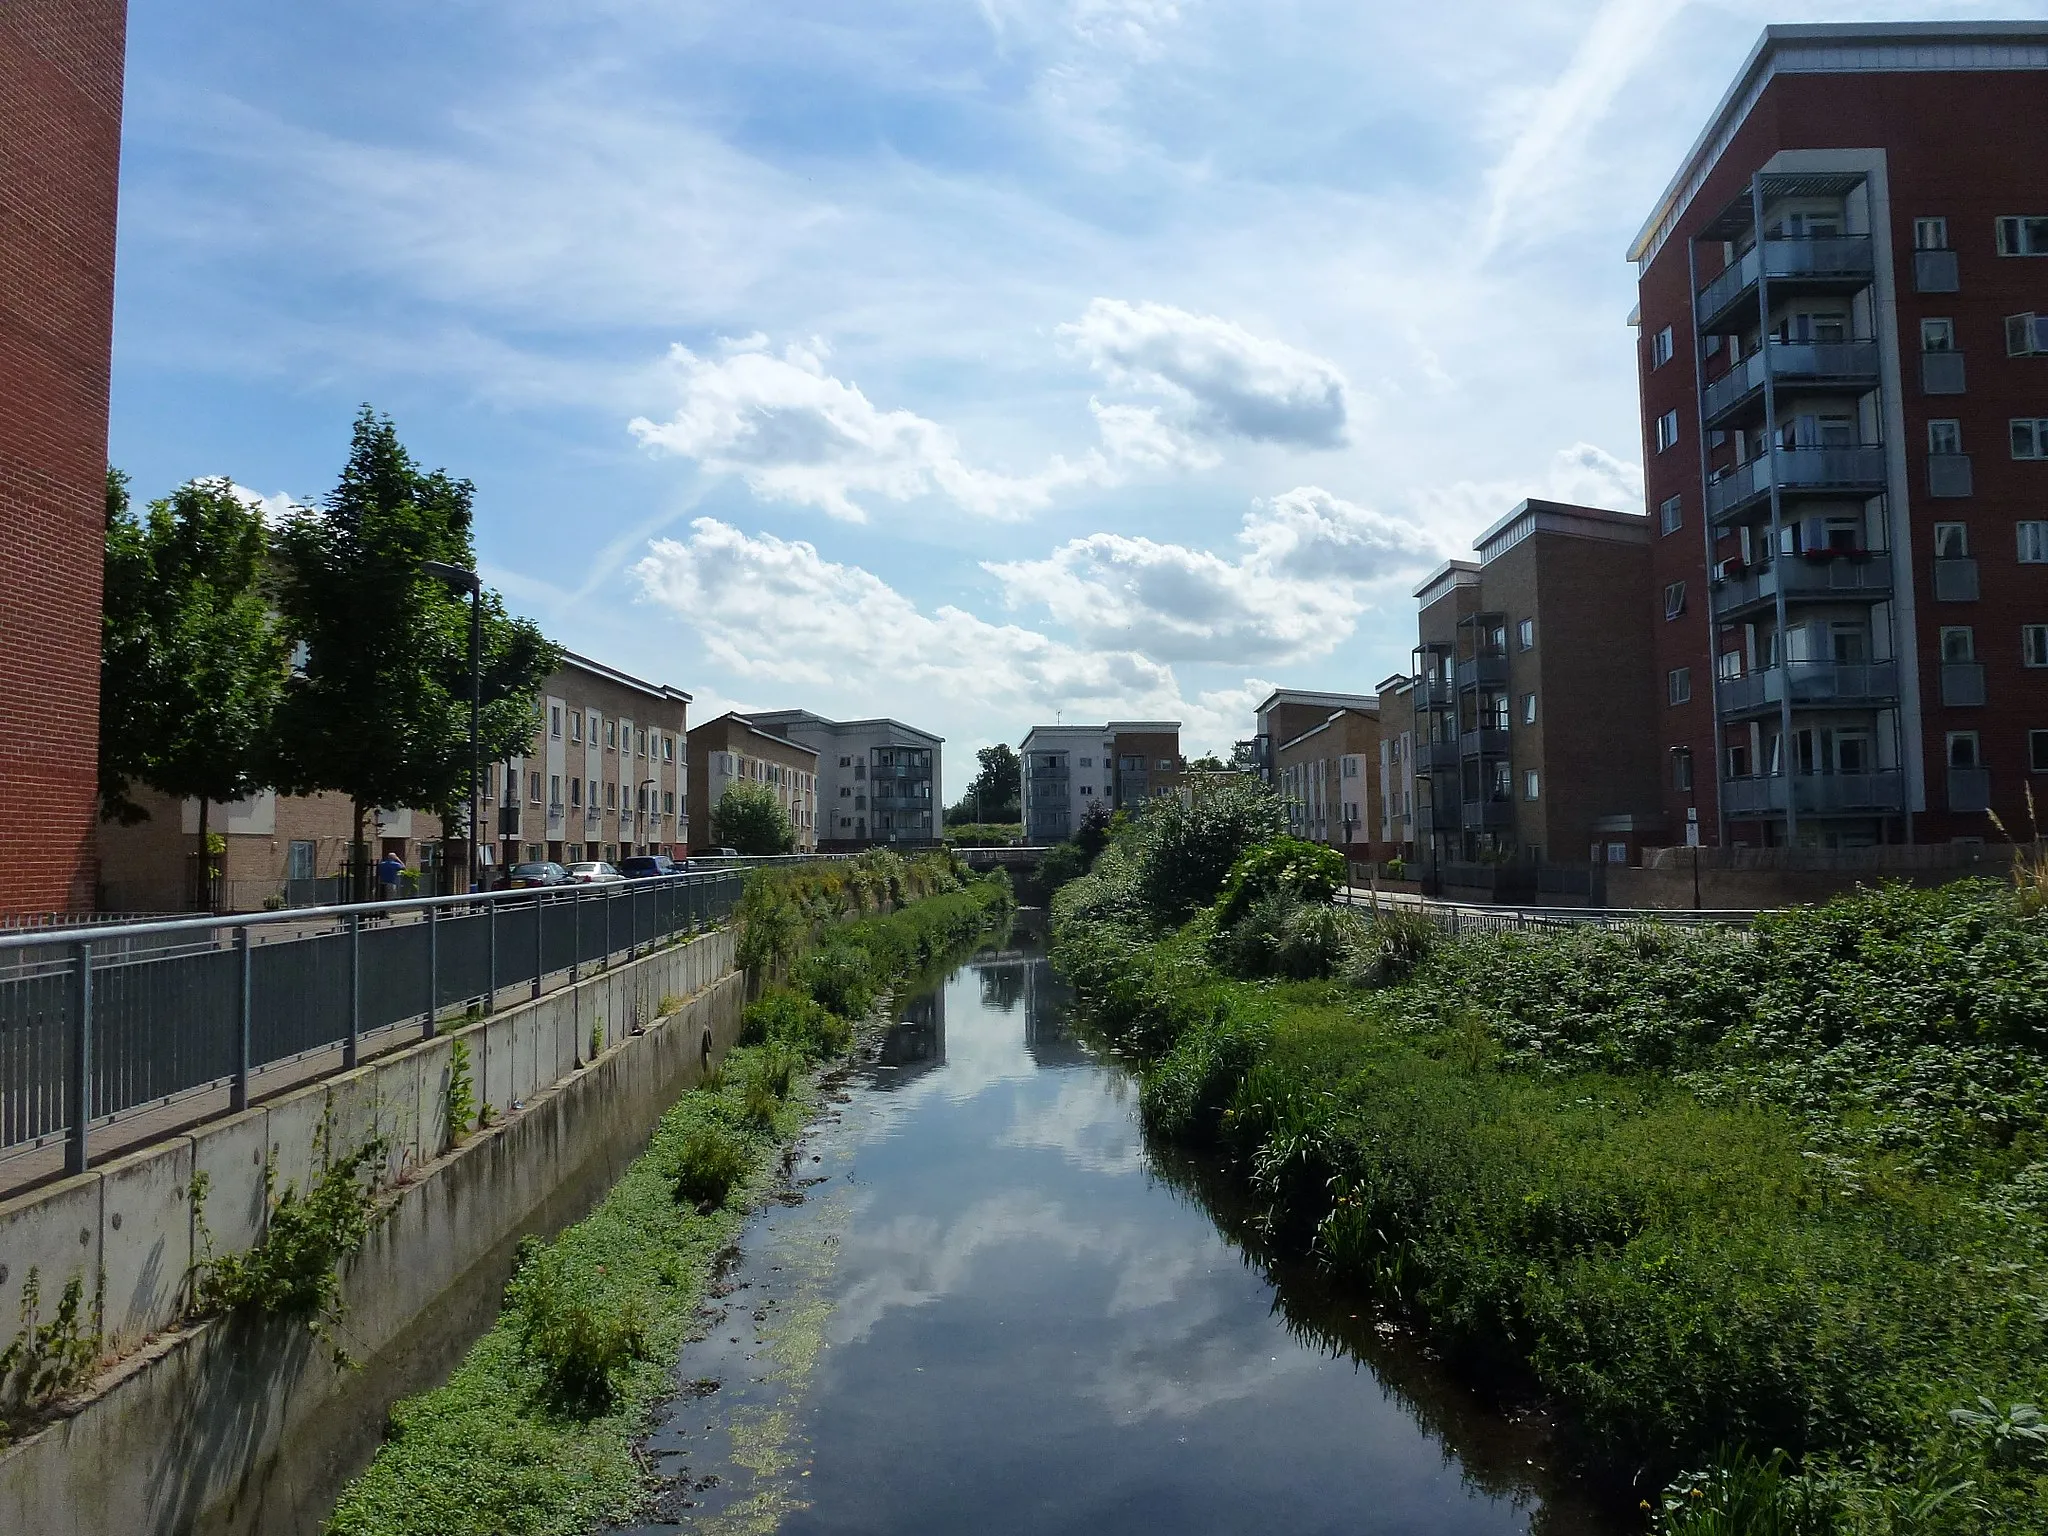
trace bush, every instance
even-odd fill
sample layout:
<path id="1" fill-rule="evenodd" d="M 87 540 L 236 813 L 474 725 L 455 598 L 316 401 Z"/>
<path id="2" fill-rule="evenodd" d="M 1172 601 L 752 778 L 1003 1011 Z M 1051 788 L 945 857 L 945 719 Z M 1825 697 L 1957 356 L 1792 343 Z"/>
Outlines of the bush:
<path id="1" fill-rule="evenodd" d="M 1284 890 L 1303 903 L 1329 903 L 1346 881 L 1347 867 L 1341 852 L 1326 845 L 1290 837 L 1279 837 L 1250 847 L 1232 864 L 1217 900 L 1216 921 L 1219 931 L 1235 926 L 1256 899 L 1276 890 Z"/>
<path id="2" fill-rule="evenodd" d="M 602 1308 L 574 1279 L 562 1255 L 531 1236 L 522 1240 L 520 1264 L 508 1289 L 507 1306 L 520 1352 L 540 1368 L 550 1396 L 563 1408 L 588 1417 L 607 1413 L 615 1403 L 615 1376 L 647 1355 L 647 1334 L 638 1306 L 630 1298 L 617 1308 Z"/>
<path id="3" fill-rule="evenodd" d="M 743 1015 L 742 1042 L 749 1045 L 774 1041 L 788 1045 L 814 1061 L 843 1053 L 851 1043 L 852 1032 L 850 1023 L 815 1000 L 789 988 L 770 988 L 759 1000 L 747 1006 Z"/>
<path id="4" fill-rule="evenodd" d="M 1340 968 L 1346 980 L 1355 987 L 1374 988 L 1392 986 L 1407 979 L 1436 946 L 1442 932 L 1426 914 L 1396 907 L 1380 908 L 1356 934 Z"/>
<path id="5" fill-rule="evenodd" d="M 833 935 L 825 945 L 804 958 L 797 967 L 797 983 L 820 1005 L 845 1019 L 862 1020 L 872 1011 L 877 997 L 878 981 L 874 960 L 866 948 L 853 938 Z"/>
<path id="6" fill-rule="evenodd" d="M 748 1144 L 712 1123 L 694 1126 L 680 1144 L 674 1178 L 676 1197 L 680 1202 L 707 1211 L 723 1205 L 733 1189 L 745 1180 L 753 1156 Z"/>

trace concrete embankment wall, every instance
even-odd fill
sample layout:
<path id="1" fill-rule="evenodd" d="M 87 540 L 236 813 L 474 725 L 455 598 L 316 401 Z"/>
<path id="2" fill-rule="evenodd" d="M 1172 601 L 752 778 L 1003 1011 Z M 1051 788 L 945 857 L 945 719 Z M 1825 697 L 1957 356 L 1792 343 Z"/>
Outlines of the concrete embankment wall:
<path id="1" fill-rule="evenodd" d="M 125 1357 L 74 1411 L 0 1453 L 0 1532 L 70 1533 L 316 1532 L 342 1487 L 373 1455 L 394 1400 L 440 1381 L 495 1316 L 520 1237 L 553 1233 L 587 1212 L 641 1152 L 659 1116 L 737 1039 L 744 993 L 730 932 L 718 932 L 658 953 L 0 1206 L 0 1338 L 11 1336 L 28 1270 L 38 1269 L 45 1322 L 70 1274 L 98 1287 L 105 1345 Z M 360 1368 L 343 1370 L 301 1324 L 225 1319 L 180 1328 L 193 1256 L 242 1250 L 260 1239 L 266 1218 L 265 1167 L 274 1160 L 277 1187 L 309 1185 L 323 1123 L 339 1156 L 379 1134 L 390 1139 L 388 1209 L 360 1251 L 342 1266 L 342 1344 Z M 476 1096 L 501 1118 L 448 1151 L 447 1101 L 455 1040 L 468 1041 Z M 190 1187 L 201 1171 L 210 1187 L 196 1213 Z M 684 1000 L 676 1012 L 656 1017 L 663 998 Z"/>

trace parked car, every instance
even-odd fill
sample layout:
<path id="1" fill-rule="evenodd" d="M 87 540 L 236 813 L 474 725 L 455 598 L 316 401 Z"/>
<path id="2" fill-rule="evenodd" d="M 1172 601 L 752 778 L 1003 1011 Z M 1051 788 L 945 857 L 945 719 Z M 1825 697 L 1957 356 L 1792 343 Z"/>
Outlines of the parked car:
<path id="1" fill-rule="evenodd" d="M 571 883 L 570 873 L 562 864 L 552 861 L 533 861 L 514 864 L 507 870 L 506 889 L 542 888 L 555 887 Z"/>
<path id="2" fill-rule="evenodd" d="M 621 860 L 617 870 L 627 880 L 658 878 L 682 873 L 681 867 L 668 857 L 660 855 L 629 856 Z"/>
<path id="3" fill-rule="evenodd" d="M 580 861 L 567 866 L 571 882 L 579 884 L 598 884 L 623 883 L 624 877 L 616 867 L 606 861 Z"/>

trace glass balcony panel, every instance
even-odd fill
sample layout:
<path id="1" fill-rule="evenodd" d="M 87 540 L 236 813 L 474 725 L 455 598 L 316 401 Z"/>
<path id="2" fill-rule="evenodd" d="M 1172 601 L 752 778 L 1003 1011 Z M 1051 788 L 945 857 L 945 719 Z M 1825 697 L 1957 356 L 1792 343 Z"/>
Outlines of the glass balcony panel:
<path id="1" fill-rule="evenodd" d="M 1784 493 L 1873 494 L 1883 489 L 1885 481 L 1883 449 L 1878 443 L 1839 446 L 1780 448 L 1734 469 L 1708 485 L 1707 498 L 1710 516 L 1718 519 L 1767 493 L 1774 483 Z"/>
<path id="2" fill-rule="evenodd" d="M 1784 815 L 1789 798 L 1795 801 L 1800 815 L 1854 814 L 1897 810 L 1903 805 L 1903 776 L 1895 770 L 1872 773 L 1748 777 L 1727 780 L 1723 787 L 1723 809 L 1731 816 Z"/>
<path id="3" fill-rule="evenodd" d="M 1984 665 L 1976 662 L 1944 662 L 1941 666 L 1941 697 L 1944 707 L 1981 707 L 1985 701 Z"/>
<path id="4" fill-rule="evenodd" d="M 1938 559 L 1934 560 L 1934 597 L 1939 602 L 1975 602 L 1979 596 L 1979 582 L 1977 562 L 1974 558 L 1960 558 Z"/>
<path id="5" fill-rule="evenodd" d="M 1951 766 L 1947 771 L 1948 809 L 1953 812 L 1982 812 L 1989 809 L 1990 789 L 1990 776 L 1988 768 Z"/>
<path id="6" fill-rule="evenodd" d="M 1500 686 L 1506 682 L 1508 674 L 1508 658 L 1503 655 L 1490 655 L 1462 660 L 1457 664 L 1457 684 L 1459 688 Z"/>
<path id="7" fill-rule="evenodd" d="M 1927 461 L 1929 495 L 1938 498 L 1955 498 L 1971 496 L 1973 489 L 1972 463 L 1969 454 L 1929 454 Z"/>
<path id="8" fill-rule="evenodd" d="M 1468 830 L 1488 830 L 1510 828 L 1514 825 L 1514 808 L 1511 802 L 1503 800 L 1464 801 L 1461 818 L 1462 826 Z"/>
<path id="9" fill-rule="evenodd" d="M 1930 395 L 1954 395 L 1966 393 L 1966 373 L 1963 352 L 1954 350 L 1922 353 L 1921 370 L 1923 393 Z"/>
<path id="10" fill-rule="evenodd" d="M 1915 250 L 1914 255 L 1914 277 L 1916 291 L 1922 293 L 1952 293 L 1959 291 L 1959 277 L 1956 253 L 1951 250 Z"/>
<path id="11" fill-rule="evenodd" d="M 1870 704 L 1895 698 L 1897 691 L 1896 665 L 1891 662 L 1794 661 L 1785 667 L 1776 667 L 1721 681 L 1719 689 L 1720 708 L 1725 715 L 1747 712 L 1783 703 L 1788 686 L 1793 707 Z"/>
<path id="12" fill-rule="evenodd" d="M 1459 751 L 1462 756 L 1506 756 L 1509 752 L 1509 732 L 1505 729 L 1486 728 L 1464 732 L 1459 739 Z"/>

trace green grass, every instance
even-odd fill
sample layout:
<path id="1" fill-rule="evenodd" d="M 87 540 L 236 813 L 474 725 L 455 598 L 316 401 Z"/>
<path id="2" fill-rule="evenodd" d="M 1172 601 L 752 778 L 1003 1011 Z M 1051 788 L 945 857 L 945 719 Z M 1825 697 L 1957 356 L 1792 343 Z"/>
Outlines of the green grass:
<path id="1" fill-rule="evenodd" d="M 1655 1504 L 1671 1532 L 2048 1532 L 2048 1438 L 2031 1409 L 2048 1401 L 2048 927 L 1993 885 L 1875 893 L 1761 921 L 1754 933 L 1591 932 L 1424 943 L 1359 927 L 1337 981 L 1229 980 L 1210 962 L 1215 927 L 1202 916 L 1178 930 L 1090 876 L 1058 913 L 1056 953 L 1100 1026 L 1139 1061 L 1142 1113 L 1153 1134 L 1214 1148 L 1262 1201 L 1279 1240 L 1312 1252 L 1338 1277 L 1427 1322 L 1438 1350 L 1468 1376 L 1532 1383 L 1568 1412 L 1583 1454 L 1614 1485 Z"/>

